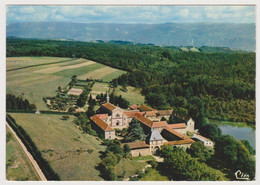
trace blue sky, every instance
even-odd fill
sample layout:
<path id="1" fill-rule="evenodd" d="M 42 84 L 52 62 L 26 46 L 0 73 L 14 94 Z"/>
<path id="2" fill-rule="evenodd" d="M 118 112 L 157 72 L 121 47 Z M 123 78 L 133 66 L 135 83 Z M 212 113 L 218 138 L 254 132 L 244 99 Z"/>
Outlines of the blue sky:
<path id="1" fill-rule="evenodd" d="M 255 23 L 255 6 L 7 6 L 7 24 L 15 22 L 38 22 L 42 21 L 49 22 L 68 22 L 91 23 L 146 23 L 151 24 L 155 23 L 176 22 L 182 22 L 189 23 L 194 22 L 235 23 Z"/>

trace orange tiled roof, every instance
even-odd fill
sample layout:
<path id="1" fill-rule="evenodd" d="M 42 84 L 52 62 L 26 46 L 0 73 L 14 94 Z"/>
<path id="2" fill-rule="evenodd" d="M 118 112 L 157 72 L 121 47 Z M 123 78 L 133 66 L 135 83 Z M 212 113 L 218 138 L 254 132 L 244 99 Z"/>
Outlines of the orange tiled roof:
<path id="1" fill-rule="evenodd" d="M 145 148 L 149 148 L 149 145 L 144 142 L 146 141 L 137 141 L 139 142 L 129 143 L 121 144 L 123 145 L 128 144 L 130 148 L 130 149 Z"/>
<path id="2" fill-rule="evenodd" d="M 95 115 L 90 118 L 98 127 L 100 127 L 102 130 L 107 131 L 111 131 L 115 130 L 113 129 L 100 118 L 96 115 Z"/>
<path id="3" fill-rule="evenodd" d="M 97 116 L 103 120 L 108 118 L 108 114 L 96 114 L 96 116 Z"/>
<path id="4" fill-rule="evenodd" d="M 166 115 L 171 115 L 173 111 L 174 110 L 158 110 L 158 112 L 161 116 Z"/>
<path id="5" fill-rule="evenodd" d="M 116 107 L 116 106 L 108 102 L 103 104 L 102 105 L 102 106 L 111 111 L 115 109 Z"/>
<path id="6" fill-rule="evenodd" d="M 122 113 L 124 114 L 128 117 L 133 118 L 137 112 L 139 114 L 144 114 L 142 113 L 137 110 L 138 111 L 127 111 Z"/>
<path id="7" fill-rule="evenodd" d="M 169 132 L 182 139 L 188 139 L 186 138 L 190 139 L 190 138 L 178 132 L 173 130 L 173 129 L 168 126 L 166 126 L 165 130 L 167 130 Z"/>
<path id="8" fill-rule="evenodd" d="M 136 119 L 142 123 L 150 127 L 152 127 L 153 123 L 151 120 L 138 113 L 136 113 L 135 116 Z"/>
<path id="9" fill-rule="evenodd" d="M 196 142 L 195 141 L 191 139 L 186 139 L 182 140 L 174 141 L 165 142 L 164 145 L 168 145 L 166 144 L 173 145 L 177 145 L 188 144 Z"/>
<path id="10" fill-rule="evenodd" d="M 167 122 L 165 121 L 162 121 L 158 122 L 153 122 L 152 127 L 152 128 L 165 127 L 167 126 Z"/>
<path id="11" fill-rule="evenodd" d="M 146 125 L 151 128 L 165 127 L 167 126 L 167 122 L 166 121 L 154 122 L 147 118 L 142 115 L 143 112 L 138 112 L 140 113 L 136 113 L 134 117 L 135 118 L 142 123 Z"/>
<path id="12" fill-rule="evenodd" d="M 186 128 L 187 127 L 185 123 L 178 123 L 176 124 L 168 124 L 168 128 L 169 127 L 172 129 L 177 129 Z"/>
<path id="13" fill-rule="evenodd" d="M 146 105 L 143 104 L 139 106 L 139 109 L 142 111 L 154 111 L 157 109 L 154 109 Z"/>
<path id="14" fill-rule="evenodd" d="M 135 105 L 131 105 L 130 108 L 130 109 L 135 110 L 137 110 L 139 107 L 139 105 L 133 104 Z"/>
<path id="15" fill-rule="evenodd" d="M 145 111 L 145 116 L 150 117 L 152 117 L 159 116 L 158 111 Z"/>

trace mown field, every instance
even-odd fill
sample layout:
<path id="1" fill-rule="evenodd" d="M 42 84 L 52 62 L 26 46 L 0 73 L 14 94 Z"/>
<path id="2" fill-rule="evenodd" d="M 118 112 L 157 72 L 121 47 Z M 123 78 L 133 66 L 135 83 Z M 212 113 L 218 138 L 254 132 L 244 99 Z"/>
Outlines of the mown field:
<path id="1" fill-rule="evenodd" d="M 127 92 L 125 92 L 121 90 L 122 86 L 118 86 L 115 91 L 115 95 L 119 96 L 120 95 L 128 101 L 130 102 L 130 105 L 135 104 L 144 104 L 144 97 L 141 93 L 141 89 L 133 87 L 128 86 L 127 88 Z M 96 82 L 92 88 L 92 90 L 90 93 L 94 99 L 96 96 L 97 95 L 102 93 L 105 94 L 107 90 L 108 91 L 111 90 L 109 87 L 108 83 L 98 82 Z"/>
<path id="2" fill-rule="evenodd" d="M 89 180 L 87 181 L 104 180 L 99 176 L 100 172 L 96 168 L 96 167 L 100 161 L 100 152 L 105 150 L 105 146 L 101 145 L 101 141 L 97 137 L 91 136 L 87 134 L 83 134 L 72 122 L 74 116 L 70 116 L 70 119 L 66 121 L 61 120 L 61 115 L 55 115 L 20 113 L 12 113 L 11 116 L 15 119 L 17 123 L 23 127 L 30 136 L 43 155 L 46 160 L 50 162 L 51 167 L 53 168 L 55 172 L 59 174 L 61 180 Z M 93 152 L 88 152 L 93 149 Z"/>
<path id="3" fill-rule="evenodd" d="M 10 130 L 6 126 L 6 133 L 7 137 L 6 146 L 6 179 L 9 180 L 17 180 L 21 181 L 28 180 L 39 180 L 39 178 L 35 170 L 25 154 L 18 142 L 12 134 Z"/>
<path id="4" fill-rule="evenodd" d="M 69 82 L 71 77 L 76 74 L 79 79 L 93 78 L 91 79 L 101 79 L 108 82 L 126 72 L 120 70 L 103 65 L 86 59 L 70 58 L 48 57 L 9 57 L 6 61 L 6 87 L 7 93 L 13 94 L 17 96 L 22 95 L 32 103 L 37 105 L 37 109 L 46 110 L 47 108 L 45 104 L 42 100 L 43 97 L 50 96 L 55 96 L 56 94 L 55 90 L 56 90 L 58 86 L 65 87 Z"/>

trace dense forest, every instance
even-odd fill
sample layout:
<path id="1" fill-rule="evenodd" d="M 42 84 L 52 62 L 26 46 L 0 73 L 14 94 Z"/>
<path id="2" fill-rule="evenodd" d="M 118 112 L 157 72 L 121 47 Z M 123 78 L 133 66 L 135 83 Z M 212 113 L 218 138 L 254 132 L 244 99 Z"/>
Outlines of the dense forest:
<path id="1" fill-rule="evenodd" d="M 35 40 L 15 39 L 7 39 L 7 57 L 20 56 L 45 56 L 68 57 L 86 58 L 112 67 L 128 71 L 128 73 L 121 76 L 110 83 L 114 86 L 121 85 L 128 85 L 141 88 L 147 104 L 158 109 L 172 108 L 182 113 L 191 115 L 197 123 L 198 128 L 204 122 L 206 117 L 214 119 L 236 121 L 242 121 L 251 124 L 255 124 L 255 78 L 256 74 L 255 53 L 230 53 L 218 48 L 212 49 L 204 48 L 201 52 L 183 51 L 177 50 L 176 48 L 156 46 L 108 43 L 91 43 L 72 41 Z"/>

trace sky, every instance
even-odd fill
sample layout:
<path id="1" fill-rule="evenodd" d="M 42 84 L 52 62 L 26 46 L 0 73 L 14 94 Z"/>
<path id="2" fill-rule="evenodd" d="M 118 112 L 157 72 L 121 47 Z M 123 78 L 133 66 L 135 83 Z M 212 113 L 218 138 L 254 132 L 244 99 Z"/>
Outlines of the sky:
<path id="1" fill-rule="evenodd" d="M 255 6 L 45 6 L 16 6 L 7 6 L 7 24 L 11 23 L 22 22 L 67 22 L 90 23 L 142 23 L 153 24 L 169 22 L 182 22 L 186 23 L 199 22 L 226 23 L 255 23 Z"/>

